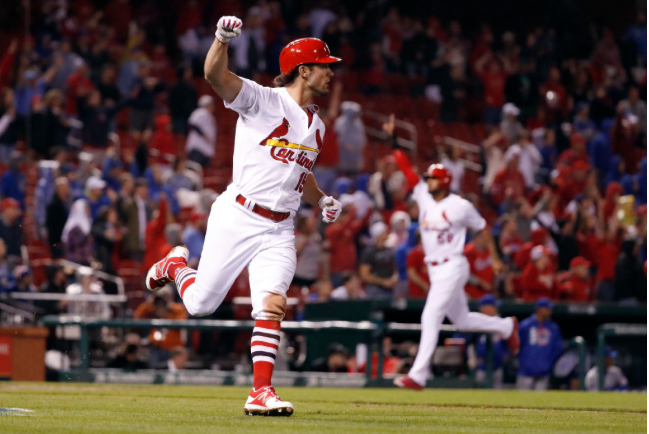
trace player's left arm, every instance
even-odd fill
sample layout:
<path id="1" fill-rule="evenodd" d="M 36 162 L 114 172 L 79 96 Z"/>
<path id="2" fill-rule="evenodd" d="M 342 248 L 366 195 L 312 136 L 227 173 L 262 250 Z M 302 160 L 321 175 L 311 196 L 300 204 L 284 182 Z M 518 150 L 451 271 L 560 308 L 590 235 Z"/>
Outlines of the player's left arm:
<path id="1" fill-rule="evenodd" d="M 323 221 L 327 223 L 331 223 L 337 220 L 341 213 L 342 209 L 341 203 L 332 197 L 325 194 L 319 187 L 313 173 L 309 173 L 305 181 L 304 186 L 302 199 L 311 206 L 315 207 L 317 206 L 322 209 Z"/>

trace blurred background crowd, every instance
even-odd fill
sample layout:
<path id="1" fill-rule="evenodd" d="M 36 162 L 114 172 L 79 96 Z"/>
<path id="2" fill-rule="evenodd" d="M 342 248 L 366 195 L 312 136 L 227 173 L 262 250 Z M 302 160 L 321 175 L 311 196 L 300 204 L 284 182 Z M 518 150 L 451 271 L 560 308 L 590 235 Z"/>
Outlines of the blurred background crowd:
<path id="1" fill-rule="evenodd" d="M 185 318 L 174 289 L 156 298 L 145 296 L 142 283 L 145 271 L 174 245 L 187 244 L 194 267 L 200 259 L 211 203 L 230 181 L 235 114 L 226 110 L 203 79 L 202 60 L 213 42 L 216 19 L 225 14 L 243 18 L 243 35 L 230 43 L 230 70 L 266 85 L 279 73 L 278 54 L 287 42 L 307 35 L 322 38 L 343 62 L 336 70 L 331 95 L 316 102 L 327 128 L 324 148 L 313 171 L 324 190 L 344 203 L 340 220 L 326 227 L 316 211 L 304 207 L 296 217 L 297 272 L 289 296 L 297 300 L 289 316 L 300 320 L 306 303 L 379 297 L 425 299 L 429 286 L 417 226 L 418 208 L 407 196 L 405 181 L 390 155 L 388 135 L 381 128 L 390 114 L 396 115 L 397 137 L 412 150 L 410 158 L 421 170 L 440 160 L 453 174 L 452 190 L 473 202 L 488 221 L 507 269 L 494 276 L 484 239 L 475 236 L 465 245 L 472 272 L 465 291 L 471 300 L 485 295 L 534 302 L 540 298 L 579 303 L 599 301 L 629 304 L 646 303 L 646 129 L 646 83 L 647 39 L 646 13 L 630 3 L 608 16 L 606 2 L 593 2 L 587 15 L 579 1 L 511 7 L 504 1 L 433 5 L 383 0 L 360 1 L 36 0 L 2 3 L 0 15 L 0 292 L 118 294 L 112 275 L 123 278 L 130 307 L 118 315 L 155 318 Z M 109 317 L 117 314 L 106 302 L 35 302 L 38 315 L 65 313 Z M 228 300 L 248 296 L 246 272 L 235 283 Z M 231 316 L 247 319 L 249 307 L 234 307 Z M 182 346 L 180 332 L 167 349 Z"/>

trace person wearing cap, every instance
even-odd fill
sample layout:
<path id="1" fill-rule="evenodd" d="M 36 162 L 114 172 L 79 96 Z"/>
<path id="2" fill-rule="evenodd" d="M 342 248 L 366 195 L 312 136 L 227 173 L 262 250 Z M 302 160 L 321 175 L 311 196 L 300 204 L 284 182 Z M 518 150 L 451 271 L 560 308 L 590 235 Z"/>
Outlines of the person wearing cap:
<path id="1" fill-rule="evenodd" d="M 500 123 L 500 131 L 509 141 L 509 143 L 515 143 L 524 130 L 523 126 L 518 119 L 521 110 L 513 103 L 510 102 L 503 105 L 502 110 L 502 120 Z"/>
<path id="2" fill-rule="evenodd" d="M 588 155 L 586 149 L 587 139 L 582 134 L 575 132 L 570 137 L 570 148 L 561 153 L 557 161 L 557 167 L 569 167 L 574 165 L 578 160 L 589 164 Z"/>
<path id="3" fill-rule="evenodd" d="M 575 132 L 583 136 L 587 141 L 593 138 L 597 130 L 597 126 L 594 121 L 590 119 L 589 114 L 590 108 L 588 102 L 582 101 L 576 104 L 575 110 L 576 114 L 573 120 L 573 128 Z"/>
<path id="4" fill-rule="evenodd" d="M 194 110 L 188 120 L 189 128 L 189 134 L 187 140 L 186 148 L 189 160 L 199 163 L 204 167 L 208 167 L 215 154 L 215 150 L 217 133 L 217 125 L 213 114 L 215 107 L 214 99 L 209 95 L 202 95 L 198 101 L 198 108 Z"/>
<path id="5" fill-rule="evenodd" d="M 535 304 L 536 312 L 520 323 L 519 333 L 521 345 L 518 357 L 519 361 L 519 366 L 516 387 L 521 390 L 544 390 L 548 388 L 549 380 L 554 364 L 561 354 L 563 350 L 562 334 L 557 324 L 550 319 L 552 312 L 553 305 L 547 297 L 540 297 Z"/>
<path id="6" fill-rule="evenodd" d="M 497 333 L 491 335 L 492 340 L 493 362 L 493 389 L 503 389 L 503 365 L 504 359 L 510 352 L 506 340 L 502 339 Z M 475 346 L 476 354 L 478 360 L 478 364 L 476 368 L 476 382 L 480 384 L 485 382 L 486 374 L 487 340 L 484 334 L 479 336 Z M 486 294 L 479 299 L 479 310 L 482 314 L 494 317 L 498 316 L 498 309 L 501 303 L 491 294 Z"/>
<path id="7" fill-rule="evenodd" d="M 584 192 L 588 186 L 592 184 L 593 180 L 589 175 L 590 167 L 588 163 L 581 160 L 576 160 L 572 165 L 559 169 L 559 175 L 556 179 L 556 183 L 558 187 L 558 194 L 557 211 L 561 216 L 570 202 L 579 194 Z"/>
<path id="8" fill-rule="evenodd" d="M 0 203 L 0 210 L 2 214 L 0 220 L 0 237 L 4 240 L 7 250 L 7 256 L 11 257 L 20 258 L 21 256 L 21 247 L 23 244 L 23 233 L 19 218 L 22 214 L 19 203 L 15 199 L 9 198 L 5 198 Z"/>
<path id="9" fill-rule="evenodd" d="M 66 310 L 68 314 L 86 318 L 101 319 L 110 319 L 112 312 L 109 304 L 107 301 L 99 299 L 91 301 L 85 300 L 63 300 L 59 303 L 59 307 Z M 85 266 L 77 269 L 76 276 L 77 282 L 70 285 L 66 288 L 66 294 L 74 296 L 77 295 L 88 295 L 101 296 L 105 294 L 101 284 L 97 282 L 94 276 L 94 272 L 92 268 Z"/>
<path id="10" fill-rule="evenodd" d="M 548 242 L 548 230 L 541 225 L 530 232 L 530 241 L 522 244 L 514 256 L 514 262 L 520 271 L 523 271 L 530 261 L 530 255 L 533 248 L 537 246 L 547 246 Z"/>
<path id="11" fill-rule="evenodd" d="M 624 391 L 628 390 L 628 381 L 622 370 L 617 366 L 615 364 L 615 360 L 618 356 L 618 352 L 613 350 L 610 346 L 606 346 L 604 364 L 605 368 L 604 383 L 604 391 Z M 586 374 L 585 381 L 586 390 L 591 391 L 599 391 L 599 382 L 598 367 L 596 363 Z"/>
<path id="12" fill-rule="evenodd" d="M 552 264 L 551 253 L 547 247 L 539 245 L 534 247 L 530 253 L 530 261 L 525 267 L 522 274 L 519 291 L 523 300 L 528 301 L 534 301 L 542 297 L 551 298 L 554 296 L 555 286 L 556 270 Z"/>
<path id="13" fill-rule="evenodd" d="M 96 176 L 91 176 L 85 183 L 87 202 L 90 210 L 90 214 L 92 219 L 96 218 L 100 209 L 105 206 L 111 206 L 111 199 L 105 194 L 104 189 L 107 185 L 105 181 Z"/>
<path id="14" fill-rule="evenodd" d="M 520 148 L 516 146 L 511 146 L 505 154 L 506 166 L 497 173 L 491 185 L 490 192 L 491 197 L 494 202 L 499 205 L 506 201 L 512 202 L 524 196 L 526 183 L 523 174 L 519 171 L 521 153 Z"/>
<path id="15" fill-rule="evenodd" d="M 369 299 L 393 298 L 394 294 L 394 290 L 398 280 L 398 275 L 395 262 L 394 250 L 386 246 L 386 242 L 389 236 L 389 228 L 384 222 L 376 222 L 371 226 L 369 231 L 372 242 L 371 246 L 366 247 L 361 256 L 359 274 L 364 283 L 367 294 Z"/>
<path id="16" fill-rule="evenodd" d="M 16 108 L 16 115 L 20 117 L 28 116 L 30 112 L 30 108 L 32 101 L 35 97 L 41 98 L 44 96 L 47 85 L 50 83 L 54 75 L 61 66 L 61 62 L 56 58 L 52 65 L 44 74 L 41 74 L 34 68 L 27 69 L 19 79 L 18 84 L 15 90 Z"/>
<path id="17" fill-rule="evenodd" d="M 302 38 L 287 44 L 280 53 L 279 62 L 281 74 L 274 79 L 275 88 L 265 87 L 245 78 L 240 77 L 228 70 L 228 51 L 230 42 L 242 35 L 243 22 L 238 17 L 224 16 L 219 19 L 214 41 L 207 54 L 204 65 L 205 78 L 227 108 L 239 114 L 234 141 L 232 182 L 212 205 L 209 224 L 198 270 L 194 270 L 187 265 L 189 250 L 183 246 L 174 247 L 168 255 L 148 270 L 145 282 L 148 289 L 154 291 L 174 280 L 189 314 L 203 317 L 214 312 L 222 302 L 239 274 L 246 266 L 249 271 L 252 306 L 252 317 L 256 320 L 251 347 L 253 366 L 253 387 L 244 406 L 247 415 L 289 415 L 293 414 L 293 404 L 280 400 L 271 384 L 282 321 L 286 307 L 286 296 L 296 268 L 294 218 L 302 200 L 314 208 L 320 208 L 324 222 L 331 223 L 337 220 L 342 210 L 341 202 L 323 193 L 311 171 L 323 146 L 326 127 L 318 115 L 318 109 L 312 102 L 313 98 L 328 94 L 330 81 L 334 74 L 329 65 L 342 59 L 332 57 L 326 43 L 316 38 Z M 263 346 L 255 337 L 268 335 Z"/>
<path id="18" fill-rule="evenodd" d="M 559 274 L 557 278 L 557 287 L 558 299 L 566 301 L 579 302 L 588 302 L 594 300 L 594 291 L 593 282 L 590 276 L 590 272 L 589 268 L 591 264 L 583 256 L 579 256 L 572 259 L 570 263 L 570 270 Z"/>
<path id="19" fill-rule="evenodd" d="M 191 66 L 184 66 L 178 69 L 178 80 L 170 87 L 168 101 L 172 124 L 172 129 L 174 134 L 187 135 L 188 131 L 188 119 L 196 108 L 198 97 L 193 81 L 193 72 Z"/>

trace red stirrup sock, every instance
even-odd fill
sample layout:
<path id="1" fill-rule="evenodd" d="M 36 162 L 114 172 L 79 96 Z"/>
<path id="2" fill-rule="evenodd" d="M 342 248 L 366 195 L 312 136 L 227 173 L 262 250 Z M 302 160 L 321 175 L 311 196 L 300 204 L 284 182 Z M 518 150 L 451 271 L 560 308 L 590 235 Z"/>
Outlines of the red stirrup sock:
<path id="1" fill-rule="evenodd" d="M 257 320 L 253 332 L 251 343 L 251 352 L 253 363 L 253 373 L 254 381 L 253 388 L 256 390 L 263 387 L 270 386 L 276 357 L 280 341 L 280 333 L 281 327 L 279 321 Z"/>

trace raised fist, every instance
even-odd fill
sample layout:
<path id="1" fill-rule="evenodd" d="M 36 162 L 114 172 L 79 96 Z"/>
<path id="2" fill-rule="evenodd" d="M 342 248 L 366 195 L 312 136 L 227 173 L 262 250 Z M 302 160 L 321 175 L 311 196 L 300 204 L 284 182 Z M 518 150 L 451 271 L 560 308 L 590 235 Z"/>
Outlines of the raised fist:
<path id="1" fill-rule="evenodd" d="M 219 19 L 215 35 L 218 40 L 223 43 L 228 43 L 232 39 L 237 37 L 241 35 L 242 22 L 239 18 L 232 16 L 224 16 Z"/>

